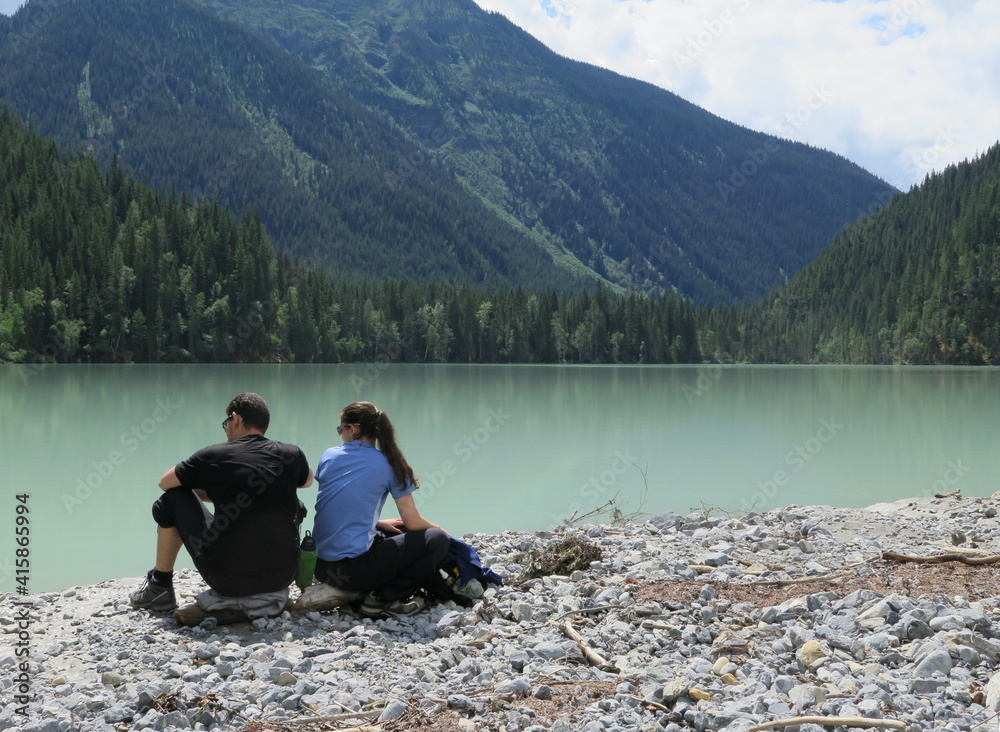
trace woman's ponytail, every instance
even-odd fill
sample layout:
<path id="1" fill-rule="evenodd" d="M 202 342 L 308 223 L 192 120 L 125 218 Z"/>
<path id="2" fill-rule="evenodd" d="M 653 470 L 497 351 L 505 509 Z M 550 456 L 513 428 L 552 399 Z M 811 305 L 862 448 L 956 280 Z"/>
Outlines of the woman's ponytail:
<path id="1" fill-rule="evenodd" d="M 419 487 L 419 482 L 398 446 L 394 428 L 387 415 L 369 402 L 356 402 L 341 410 L 341 423 L 359 425 L 360 436 L 374 441 L 377 447 L 386 457 L 398 482 L 402 485 L 412 483 L 415 487 Z"/>

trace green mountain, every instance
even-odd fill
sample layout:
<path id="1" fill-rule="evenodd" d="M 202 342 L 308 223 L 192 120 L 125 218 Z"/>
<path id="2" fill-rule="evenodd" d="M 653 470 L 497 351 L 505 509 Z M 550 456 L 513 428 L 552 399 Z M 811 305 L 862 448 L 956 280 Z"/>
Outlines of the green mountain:
<path id="1" fill-rule="evenodd" d="M 482 11 L 469 0 L 289 2 L 284 1 L 132 3 L 119 0 L 53 4 L 30 2 L 11 19 L 0 19 L 0 98 L 65 148 L 87 145 L 108 169 L 116 153 L 128 169 L 162 191 L 178 190 L 215 198 L 238 212 L 254 206 L 277 246 L 323 266 L 340 280 L 367 277 L 555 288 L 566 292 L 596 280 L 643 290 L 672 289 L 703 302 L 741 300 L 759 295 L 814 258 L 842 227 L 895 190 L 839 156 L 733 126 L 661 89 L 557 56 L 500 16 Z"/>
<path id="2" fill-rule="evenodd" d="M 761 301 L 738 309 L 718 308 L 703 318 L 701 344 L 706 357 L 724 360 L 797 363 L 927 364 L 1000 364 L 1000 147 L 999 143 L 977 159 L 949 167 L 845 230 L 815 261 Z"/>
<path id="3" fill-rule="evenodd" d="M 53 141 L 27 128 L 11 111 L 0 109 L 0 363 L 20 363 L 16 372 L 25 382 L 44 372 L 49 363 L 208 362 L 366 362 L 362 378 L 373 380 L 392 362 L 495 362 L 656 363 L 698 360 L 694 306 L 673 294 L 662 297 L 581 290 L 571 296 L 547 290 L 529 293 L 518 289 L 408 282 L 333 283 L 321 270 L 275 252 L 255 214 L 237 220 L 215 201 L 192 202 L 188 195 L 164 197 L 125 173 L 116 161 L 105 176 L 90 153 L 62 155 Z"/>
<path id="4" fill-rule="evenodd" d="M 272 44 L 191 2 L 133 3 L 122 0 L 95 0 L 60 4 L 29 3 L 0 29 L 0 98 L 66 149 L 90 148 L 107 170 L 117 154 L 128 170 L 163 192 L 175 190 L 221 201 L 237 212 L 258 208 L 270 237 L 283 249 L 327 267 L 338 279 L 400 277 L 447 282 L 475 282 L 492 287 L 510 281 L 529 286 L 579 287 L 581 280 L 432 164 L 414 171 L 405 185 L 397 185 L 387 174 L 410 150 L 402 136 Z"/>
<path id="5" fill-rule="evenodd" d="M 203 0 L 222 15 L 259 30 L 324 75 L 324 79 L 404 130 L 414 146 L 413 161 L 440 160 L 470 192 L 498 207 L 552 245 L 566 250 L 611 282 L 641 288 L 672 287 L 700 301 L 743 299 L 761 295 L 814 257 L 846 224 L 896 191 L 838 156 L 737 127 L 659 88 L 556 55 L 498 14 L 484 12 L 470 0 L 304 0 L 297 2 Z M 412 167 L 402 160 L 397 173 L 405 176 Z"/>

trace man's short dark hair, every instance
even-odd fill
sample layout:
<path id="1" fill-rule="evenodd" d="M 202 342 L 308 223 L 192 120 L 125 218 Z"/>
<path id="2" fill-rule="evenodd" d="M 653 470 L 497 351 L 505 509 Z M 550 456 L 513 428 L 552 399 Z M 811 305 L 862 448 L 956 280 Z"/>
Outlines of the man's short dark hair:
<path id="1" fill-rule="evenodd" d="M 239 395 L 232 400 L 227 407 L 226 414 L 228 415 L 234 412 L 240 415 L 244 423 L 248 428 L 260 430 L 262 433 L 266 431 L 269 425 L 270 416 L 268 407 L 264 399 L 255 393 L 248 392 Z"/>

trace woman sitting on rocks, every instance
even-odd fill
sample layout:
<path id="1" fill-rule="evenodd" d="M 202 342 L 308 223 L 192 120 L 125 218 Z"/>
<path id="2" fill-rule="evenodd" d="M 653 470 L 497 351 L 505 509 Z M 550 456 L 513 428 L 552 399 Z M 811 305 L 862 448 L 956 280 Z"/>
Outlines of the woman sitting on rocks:
<path id="1" fill-rule="evenodd" d="M 387 415 L 369 402 L 356 402 L 341 409 L 337 431 L 344 443 L 323 452 L 316 473 L 318 485 L 314 533 L 318 558 L 315 573 L 317 579 L 341 590 L 367 593 L 360 607 L 362 613 L 371 617 L 410 615 L 424 608 L 423 598 L 414 594 L 421 585 L 436 575 L 437 568 L 449 550 L 449 536 L 438 526 L 420 515 L 411 494 L 418 488 L 417 480 L 396 442 L 395 431 Z M 390 494 L 395 502 L 400 519 L 380 520 L 380 513 Z"/>

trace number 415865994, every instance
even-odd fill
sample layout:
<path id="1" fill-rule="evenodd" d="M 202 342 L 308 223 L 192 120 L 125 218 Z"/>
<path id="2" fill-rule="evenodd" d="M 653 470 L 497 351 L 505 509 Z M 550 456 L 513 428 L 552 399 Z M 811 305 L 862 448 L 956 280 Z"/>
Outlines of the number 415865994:
<path id="1" fill-rule="evenodd" d="M 30 522 L 28 502 L 29 494 L 18 494 L 16 498 L 15 517 L 15 540 L 18 547 L 16 551 L 16 581 L 19 586 L 18 594 L 26 594 L 29 578 L 30 558 Z"/>

